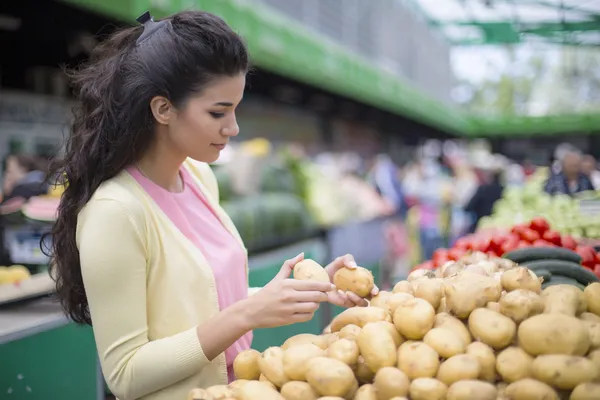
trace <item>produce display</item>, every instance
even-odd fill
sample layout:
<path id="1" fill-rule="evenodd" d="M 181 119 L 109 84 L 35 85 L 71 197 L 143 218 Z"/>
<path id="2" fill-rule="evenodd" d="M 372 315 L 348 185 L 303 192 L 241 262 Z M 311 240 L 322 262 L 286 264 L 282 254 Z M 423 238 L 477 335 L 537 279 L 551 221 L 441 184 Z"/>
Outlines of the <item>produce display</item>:
<path id="1" fill-rule="evenodd" d="M 434 254 L 432 260 L 422 263 L 414 268 L 435 269 L 449 261 L 458 260 L 469 252 L 475 251 L 494 256 L 503 256 L 508 257 L 519 263 L 534 264 L 526 266 L 535 270 L 541 269 L 553 273 L 566 270 L 584 270 L 574 274 L 588 276 L 591 272 L 600 278 L 600 254 L 591 246 L 580 244 L 572 237 L 568 235 L 563 235 L 552 229 L 549 222 L 544 217 L 537 217 L 524 224 L 515 225 L 506 230 L 502 229 L 494 229 L 483 231 L 458 239 L 450 249 L 438 249 Z"/>
<path id="2" fill-rule="evenodd" d="M 0 266 L 0 285 L 18 284 L 21 282 L 31 278 L 31 274 L 28 268 L 22 265 L 13 265 L 8 267 L 4 266 Z"/>
<path id="3" fill-rule="evenodd" d="M 397 283 L 391 292 L 382 291 L 370 301 L 370 306 L 349 308 L 335 317 L 322 335 L 302 334 L 291 337 L 280 347 L 271 347 L 260 353 L 255 350 L 246 350 L 238 355 L 233 366 L 237 380 L 228 385 L 220 385 L 191 391 L 187 400 L 235 399 L 240 400 L 409 400 L 497 400 L 562 399 L 579 400 L 600 398 L 600 283 L 593 283 L 582 289 L 570 284 L 558 284 L 543 288 L 544 282 L 535 272 L 507 258 L 499 258 L 477 253 L 445 264 L 434 271 L 422 269 L 413 271 L 407 280 Z M 342 272 L 339 278 L 353 288 L 362 288 L 369 279 L 360 269 Z M 305 279 L 319 279 L 319 273 L 310 270 L 321 267 L 307 262 L 294 273 Z M 523 254 L 512 254 L 517 259 Z"/>

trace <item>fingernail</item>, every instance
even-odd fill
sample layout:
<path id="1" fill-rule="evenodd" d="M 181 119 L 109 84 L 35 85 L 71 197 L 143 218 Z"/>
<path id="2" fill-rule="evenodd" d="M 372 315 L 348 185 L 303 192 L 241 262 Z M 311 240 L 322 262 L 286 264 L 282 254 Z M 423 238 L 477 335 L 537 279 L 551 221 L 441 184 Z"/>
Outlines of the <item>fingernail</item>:
<path id="1" fill-rule="evenodd" d="M 336 291 L 336 286 L 333 284 L 331 284 L 330 291 Z"/>
<path id="2" fill-rule="evenodd" d="M 349 261 L 347 264 L 348 267 L 352 268 L 356 268 L 358 266 L 356 262 L 354 261 Z"/>
<path id="3" fill-rule="evenodd" d="M 298 258 L 304 257 L 304 252 L 303 252 L 299 254 L 295 257 Z"/>
<path id="4" fill-rule="evenodd" d="M 337 290 L 338 293 L 343 296 L 345 295 L 345 292 L 341 290 Z"/>

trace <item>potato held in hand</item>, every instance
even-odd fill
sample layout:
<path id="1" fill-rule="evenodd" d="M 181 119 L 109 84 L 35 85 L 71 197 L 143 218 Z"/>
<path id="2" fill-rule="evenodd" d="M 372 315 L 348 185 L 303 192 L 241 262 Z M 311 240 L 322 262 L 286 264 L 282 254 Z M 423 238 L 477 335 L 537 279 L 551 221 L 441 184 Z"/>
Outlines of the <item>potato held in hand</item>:
<path id="1" fill-rule="evenodd" d="M 315 281 L 330 282 L 329 276 L 327 272 L 321 265 L 314 261 L 310 259 L 306 259 L 294 265 L 293 273 L 294 279 L 301 280 L 308 280 Z"/>
<path id="2" fill-rule="evenodd" d="M 374 279 L 371 271 L 361 267 L 356 267 L 355 269 L 345 268 L 346 267 L 340 269 L 334 274 L 333 281 L 334 284 L 339 290 L 352 292 L 363 298 L 369 296 L 374 287 Z"/>

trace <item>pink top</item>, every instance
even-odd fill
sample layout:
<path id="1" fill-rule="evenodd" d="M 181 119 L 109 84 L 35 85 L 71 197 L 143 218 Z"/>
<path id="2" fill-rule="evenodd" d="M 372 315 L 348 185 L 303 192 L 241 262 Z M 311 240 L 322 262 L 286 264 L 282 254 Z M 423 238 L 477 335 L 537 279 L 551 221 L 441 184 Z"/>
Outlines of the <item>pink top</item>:
<path id="1" fill-rule="evenodd" d="M 247 278 L 245 268 L 246 259 L 245 252 L 231 233 L 227 230 L 211 207 L 187 170 L 182 167 L 180 172 L 184 185 L 183 191 L 179 193 L 170 192 L 159 186 L 147 178 L 134 166 L 126 169 L 177 227 L 202 253 L 213 270 L 217 290 L 219 305 L 221 310 L 241 300 L 247 298 L 248 292 Z M 229 377 L 230 381 L 234 379 L 232 365 L 237 354 L 246 349 L 250 348 L 252 340 L 252 332 L 248 332 L 225 351 Z"/>

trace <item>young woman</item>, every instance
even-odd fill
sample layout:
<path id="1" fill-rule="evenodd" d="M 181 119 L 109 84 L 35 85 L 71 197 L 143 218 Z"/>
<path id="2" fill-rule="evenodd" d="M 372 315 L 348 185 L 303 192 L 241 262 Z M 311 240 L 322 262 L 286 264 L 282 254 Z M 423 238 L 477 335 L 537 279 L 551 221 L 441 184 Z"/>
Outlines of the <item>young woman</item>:
<path id="1" fill-rule="evenodd" d="M 303 258 L 302 254 L 285 262 L 277 276 L 265 287 L 248 298 L 247 275 L 247 255 L 235 227 L 219 205 L 217 183 L 207 163 L 214 162 L 232 137 L 239 133 L 234 111 L 242 98 L 249 58 L 243 41 L 219 17 L 203 12 L 182 12 L 159 22 L 148 20 L 143 26 L 122 30 L 101 44 L 87 64 L 73 74 L 80 106 L 76 111 L 64 159 L 50 172 L 69 182 L 61 201 L 58 219 L 53 229 L 52 263 L 59 296 L 68 315 L 76 322 L 92 325 L 105 378 L 114 394 L 121 400 L 138 399 L 167 400 L 184 399 L 191 388 L 227 383 L 236 353 L 250 347 L 252 329 L 280 326 L 310 320 L 321 302 L 328 301 L 345 307 L 367 304 L 355 294 L 336 291 L 331 283 L 288 280 L 292 267 Z M 356 267 L 351 256 L 344 256 L 327 266 L 330 277 L 340 267 Z"/>

